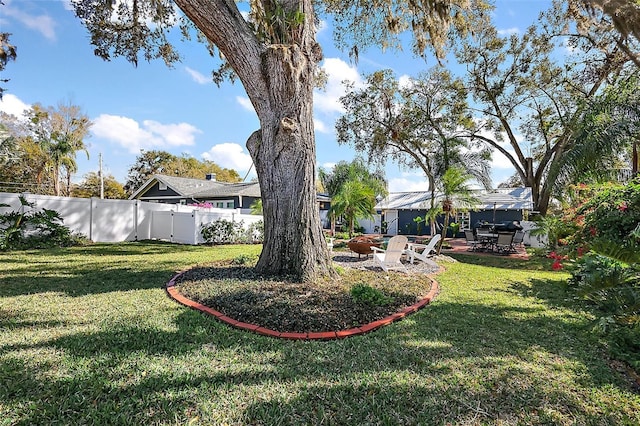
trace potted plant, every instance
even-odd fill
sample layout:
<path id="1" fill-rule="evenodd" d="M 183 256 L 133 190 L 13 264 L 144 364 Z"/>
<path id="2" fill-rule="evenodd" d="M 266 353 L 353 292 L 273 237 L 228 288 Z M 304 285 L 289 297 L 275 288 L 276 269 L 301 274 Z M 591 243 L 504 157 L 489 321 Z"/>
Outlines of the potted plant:
<path id="1" fill-rule="evenodd" d="M 455 238 L 458 233 L 460 228 L 460 224 L 456 222 L 453 222 L 449 224 L 449 228 L 451 231 L 452 237 Z"/>

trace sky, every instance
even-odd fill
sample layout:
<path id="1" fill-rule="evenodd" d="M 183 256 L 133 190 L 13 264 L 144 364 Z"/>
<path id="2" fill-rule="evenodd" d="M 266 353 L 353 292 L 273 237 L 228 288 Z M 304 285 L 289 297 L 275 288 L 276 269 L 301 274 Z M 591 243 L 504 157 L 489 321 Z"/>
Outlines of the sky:
<path id="1" fill-rule="evenodd" d="M 79 105 L 93 123 L 90 136 L 85 141 L 89 154 L 78 153 L 77 160 L 79 169 L 73 181 L 79 182 L 86 173 L 98 171 L 100 154 L 103 159 L 103 171 L 123 183 L 140 150 L 164 150 L 176 155 L 186 154 L 195 158 L 211 160 L 220 166 L 237 170 L 241 177 L 256 178 L 245 144 L 250 134 L 259 127 L 258 119 L 241 84 L 224 82 L 219 88 L 209 77 L 216 64 L 203 45 L 194 41 L 177 44 L 183 60 L 169 69 L 162 60 L 150 62 L 140 61 L 136 67 L 121 57 L 106 62 L 94 55 L 88 33 L 74 14 L 68 0 L 4 0 L 0 7 L 0 31 L 11 33 L 10 42 L 17 47 L 17 60 L 8 63 L 0 78 L 11 80 L 2 86 L 6 89 L 0 105 L 0 110 L 18 116 L 36 102 L 51 107 L 61 103 Z M 352 63 L 346 53 L 335 49 L 330 21 L 323 20 L 317 37 L 325 56 L 320 65 L 328 76 L 327 86 L 314 92 L 314 118 L 318 166 L 328 169 L 341 160 L 350 161 L 358 155 L 353 149 L 336 143 L 335 122 L 343 111 L 338 100 L 344 93 L 343 80 L 361 83 L 366 75 L 381 69 L 392 69 L 398 77 L 416 76 L 436 64 L 434 58 L 418 59 L 407 50 L 402 52 L 371 49 L 360 53 L 358 64 Z M 502 34 L 521 32 L 534 23 L 541 9 L 550 3 L 544 0 L 497 0 L 493 20 Z M 388 161 L 385 168 L 390 192 L 427 190 L 427 181 L 418 170 L 405 170 Z M 505 157 L 496 152 L 491 163 L 494 187 L 514 173 Z"/>

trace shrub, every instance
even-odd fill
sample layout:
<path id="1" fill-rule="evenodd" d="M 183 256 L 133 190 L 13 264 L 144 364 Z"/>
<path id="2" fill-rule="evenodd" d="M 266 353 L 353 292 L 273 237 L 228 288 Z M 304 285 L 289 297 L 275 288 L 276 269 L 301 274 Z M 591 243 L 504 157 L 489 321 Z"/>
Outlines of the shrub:
<path id="1" fill-rule="evenodd" d="M 366 284 L 362 283 L 359 283 L 354 285 L 351 289 L 351 295 L 355 302 L 364 304 L 372 306 L 383 306 L 388 304 L 392 301 L 391 297 L 387 296 L 381 291 Z"/>
<path id="2" fill-rule="evenodd" d="M 28 201 L 22 194 L 19 198 L 21 205 L 20 211 L 13 211 L 0 215 L 0 250 L 7 250 L 56 247 L 62 247 L 76 245 L 87 240 L 83 236 L 71 232 L 69 228 L 62 224 L 63 219 L 58 212 L 49 209 L 35 210 L 35 204 Z"/>
<path id="3" fill-rule="evenodd" d="M 250 224 L 246 232 L 248 238 L 248 242 L 253 243 L 262 243 L 264 240 L 264 223 L 261 219 L 260 221 Z"/>
<path id="4" fill-rule="evenodd" d="M 243 222 L 234 222 L 223 219 L 214 220 L 216 221 L 201 225 L 201 234 L 207 244 L 229 244 L 241 242 L 246 242 L 246 235 L 243 226 Z"/>

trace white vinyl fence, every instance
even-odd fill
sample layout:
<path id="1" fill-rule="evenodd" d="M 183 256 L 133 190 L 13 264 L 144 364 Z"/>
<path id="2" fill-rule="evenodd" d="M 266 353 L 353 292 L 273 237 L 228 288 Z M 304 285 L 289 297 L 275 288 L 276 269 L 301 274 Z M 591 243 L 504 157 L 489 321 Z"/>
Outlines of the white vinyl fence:
<path id="1" fill-rule="evenodd" d="M 30 202 L 35 204 L 37 210 L 44 208 L 57 211 L 63 219 L 63 224 L 73 231 L 82 234 L 95 242 L 117 242 L 156 239 L 185 244 L 198 244 L 204 242 L 200 234 L 201 225 L 220 219 L 243 223 L 245 227 L 261 220 L 263 216 L 243 214 L 240 209 L 221 209 L 145 202 L 137 200 L 108 200 L 50 196 L 25 193 L 20 194 L 0 192 L 0 204 L 7 204 L 11 207 L 0 207 L 0 214 L 23 208 L 18 197 L 22 195 Z"/>

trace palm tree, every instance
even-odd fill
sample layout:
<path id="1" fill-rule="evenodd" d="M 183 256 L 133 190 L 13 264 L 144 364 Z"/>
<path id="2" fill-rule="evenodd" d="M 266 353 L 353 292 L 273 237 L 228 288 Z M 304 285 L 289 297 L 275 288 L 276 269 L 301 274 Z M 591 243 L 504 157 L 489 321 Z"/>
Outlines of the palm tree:
<path id="1" fill-rule="evenodd" d="M 382 172 L 378 171 L 372 173 L 361 159 L 356 159 L 349 163 L 342 161 L 335 165 L 330 173 L 320 167 L 319 176 L 320 183 L 331 199 L 332 206 L 336 196 L 342 191 L 345 184 L 350 181 L 360 181 L 365 187 L 370 188 L 373 194 L 373 203 L 371 210 L 375 207 L 375 196 L 387 196 L 387 186 Z M 329 213 L 331 218 L 331 228 L 333 234 L 335 227 L 336 209 L 332 208 Z"/>
<path id="2" fill-rule="evenodd" d="M 464 169 L 455 166 L 447 169 L 442 178 L 442 187 L 444 198 L 442 207 L 444 214 L 444 223 L 442 231 L 440 243 L 438 245 L 437 253 L 440 254 L 443 241 L 446 235 L 450 217 L 455 216 L 456 208 L 472 207 L 478 200 L 474 196 L 472 190 L 468 187 L 467 182 L 471 179 L 471 175 L 467 173 Z M 453 203 L 455 198 L 456 204 Z"/>
<path id="3" fill-rule="evenodd" d="M 343 184 L 339 192 L 332 198 L 331 205 L 331 212 L 336 215 L 345 217 L 349 225 L 349 237 L 351 238 L 353 234 L 356 219 L 363 218 L 372 218 L 375 211 L 376 196 L 374 190 L 359 180 L 349 180 Z"/>

